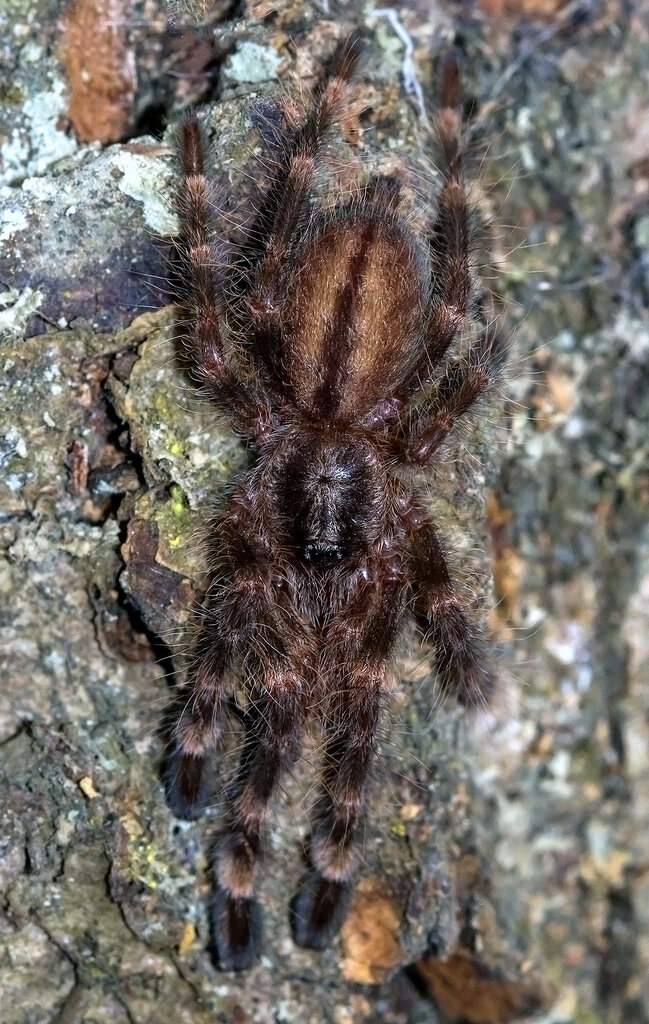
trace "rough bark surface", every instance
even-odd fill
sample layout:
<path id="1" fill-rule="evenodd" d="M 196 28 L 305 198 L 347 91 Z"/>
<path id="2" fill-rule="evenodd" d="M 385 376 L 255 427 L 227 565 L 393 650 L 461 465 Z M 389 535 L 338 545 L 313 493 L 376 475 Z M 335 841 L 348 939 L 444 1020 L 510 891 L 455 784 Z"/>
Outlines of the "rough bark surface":
<path id="1" fill-rule="evenodd" d="M 551 1024 L 649 1023 L 649 688 L 649 541 L 649 316 L 649 16 L 643 3 L 483 0 L 475 4 L 412 2 L 394 10 L 336 0 L 249 0 L 248 5 L 122 0 L 105 7 L 90 0 L 7 0 L 0 11 L 0 503 L 1 686 L 0 984 L 3 1024 L 167 1024 L 171 1021 L 299 1024 L 431 1024 L 445 1020 L 487 1024 L 532 1018 Z M 501 648 L 502 695 L 490 720 L 470 723 L 437 705 L 428 658 L 404 653 L 373 792 L 362 875 L 342 938 L 323 955 L 300 950 L 291 943 L 286 910 L 302 866 L 314 748 L 276 803 L 263 883 L 267 938 L 262 962 L 244 977 L 216 972 L 206 951 L 209 851 L 223 812 L 215 805 L 201 823 L 179 824 L 168 812 L 157 776 L 158 726 L 174 673 L 180 672 L 191 607 L 202 581 L 197 536 L 213 502 L 248 456 L 195 397 L 175 360 L 172 311 L 165 306 L 163 237 L 173 234 L 173 131 L 165 128 L 188 103 L 209 105 L 216 181 L 245 201 L 255 138 L 248 112 L 253 100 L 312 75 L 318 60 L 353 26 L 364 27 L 369 53 L 360 77 L 362 148 L 332 142 L 329 171 L 342 177 L 363 168 L 408 174 L 415 190 L 434 192 L 436 172 L 420 99 L 433 96 L 435 56 L 451 42 L 461 46 L 475 141 L 475 198 L 493 222 L 498 287 L 505 295 L 516 340 L 502 416 L 497 401 L 447 453 L 433 480 L 431 499 L 479 601 L 484 595 Z M 217 767 L 219 781 L 232 777 L 237 736 Z M 116 143 L 87 142 L 96 109 L 97 138 Z M 111 73 L 129 89 L 110 90 Z"/>

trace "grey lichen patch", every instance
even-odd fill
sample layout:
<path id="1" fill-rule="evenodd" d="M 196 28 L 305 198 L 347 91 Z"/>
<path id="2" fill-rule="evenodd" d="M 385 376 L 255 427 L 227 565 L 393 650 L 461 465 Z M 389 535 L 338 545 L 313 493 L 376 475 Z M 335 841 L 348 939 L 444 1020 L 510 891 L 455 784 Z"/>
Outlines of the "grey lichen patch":
<path id="1" fill-rule="evenodd" d="M 15 184 L 32 175 L 41 175 L 58 162 L 75 153 L 77 146 L 75 139 L 59 127 L 66 108 L 66 85 L 61 79 L 54 79 L 49 89 L 38 92 L 29 98 L 22 107 L 23 126 L 14 125 L 7 141 L 0 145 L 0 183 Z"/>
<path id="2" fill-rule="evenodd" d="M 145 460 L 152 473 L 162 482 L 178 484 L 192 510 L 202 509 L 206 516 L 211 502 L 221 496 L 228 482 L 239 467 L 245 465 L 246 455 L 243 447 L 217 418 L 209 403 L 200 399 L 178 362 L 178 348 L 174 337 L 175 325 L 173 308 L 160 317 L 159 325 L 141 347 L 127 385 L 114 380 L 111 384 L 115 404 L 120 416 L 130 424 L 132 446 Z"/>
<path id="3" fill-rule="evenodd" d="M 16 288 L 0 294 L 0 306 L 8 307 L 0 309 L 0 343 L 12 337 L 19 337 L 23 334 L 26 325 L 32 315 L 38 311 L 44 300 L 45 296 L 42 291 L 26 287 L 20 293 Z"/>
<path id="4" fill-rule="evenodd" d="M 255 84 L 270 81 L 277 78 L 282 59 L 272 47 L 250 42 L 243 42 L 238 45 L 236 51 L 228 57 L 223 67 L 223 73 L 231 82 Z"/>
<path id="5" fill-rule="evenodd" d="M 83 315 L 106 331 L 121 327 L 132 318 L 134 309 L 150 306 L 164 288 L 164 265 L 153 244 L 151 235 L 175 230 L 171 199 L 162 198 L 170 193 L 170 149 L 149 143 L 136 152 L 114 148 L 96 155 L 88 150 L 84 161 L 61 169 L 56 176 L 26 177 L 19 187 L 3 189 L 0 195 L 0 231 L 4 238 L 0 251 L 0 280 L 9 282 L 20 291 L 28 287 L 43 292 L 44 300 L 40 310 L 46 321 L 63 325 Z M 28 323 L 30 334 L 40 328 Z M 116 164 L 118 155 L 126 172 Z"/>
<path id="6" fill-rule="evenodd" d="M 0 241 L 5 241 L 12 237 L 13 234 L 24 231 L 28 226 L 27 218 L 23 210 L 18 209 L 14 210 L 8 208 L 0 211 Z M 0 294 L 0 301 L 3 299 Z"/>
<path id="7" fill-rule="evenodd" d="M 12 560 L 25 564 L 45 561 L 53 548 L 74 558 L 85 560 L 96 556 L 98 548 L 105 546 L 116 548 L 119 536 L 117 524 L 110 522 L 100 527 L 82 522 L 66 523 L 62 529 L 54 531 L 46 524 L 36 523 L 25 528 L 7 549 Z"/>
<path id="8" fill-rule="evenodd" d="M 84 731 L 97 716 L 99 695 L 85 681 L 90 671 L 95 680 L 112 678 L 115 671 L 101 666 L 102 654 L 95 644 L 88 648 L 88 628 L 74 617 L 90 609 L 86 586 L 86 565 L 107 565 L 114 554 L 117 538 L 113 523 L 103 527 L 90 527 L 86 524 L 70 523 L 59 528 L 50 521 L 35 522 L 26 520 L 2 546 L 0 562 L 7 570 L 16 622 L 20 622 L 20 635 L 16 635 L 15 624 L 2 624 L 1 677 L 17 682 L 11 702 L 3 703 L 0 713 L 0 736 L 12 735 L 23 721 L 32 721 L 44 727 L 60 721 L 63 707 L 69 702 L 70 707 L 63 717 L 72 731 Z M 54 592 L 57 596 L 57 613 L 46 614 L 45 603 Z M 30 686 L 18 686 L 17 680 L 27 678 Z M 62 629 L 62 622 L 67 622 L 67 630 Z"/>
<path id="9" fill-rule="evenodd" d="M 114 165 L 122 174 L 116 179 L 119 190 L 142 204 L 142 214 L 146 225 L 158 234 L 164 236 L 173 236 L 178 234 L 179 224 L 173 205 L 173 191 L 171 163 L 171 150 L 152 144 L 148 149 L 144 146 L 133 149 L 122 147 L 114 151 L 113 160 Z"/>
<path id="10" fill-rule="evenodd" d="M 8 420 L 0 444 L 0 501 L 5 512 L 17 516 L 40 509 L 51 514 L 53 507 L 64 513 L 76 505 L 67 487 L 66 459 L 68 446 L 76 435 L 82 436 L 85 415 L 84 400 L 87 394 L 83 381 L 79 379 L 79 366 L 84 357 L 92 351 L 93 339 L 81 326 L 77 331 L 54 332 L 45 340 L 41 338 L 27 341 L 5 338 L 5 344 L 0 350 L 0 403 Z"/>

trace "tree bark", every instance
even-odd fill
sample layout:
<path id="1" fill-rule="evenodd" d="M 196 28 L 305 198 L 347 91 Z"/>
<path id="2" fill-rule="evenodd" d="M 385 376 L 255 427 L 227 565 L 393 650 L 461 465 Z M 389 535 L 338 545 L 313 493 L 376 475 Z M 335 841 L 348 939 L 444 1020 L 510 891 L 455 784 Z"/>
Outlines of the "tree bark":
<path id="1" fill-rule="evenodd" d="M 649 891 L 645 842 L 649 820 L 648 645 L 649 193 L 649 19 L 641 2 L 565 4 L 558 0 L 482 0 L 473 7 L 418 3 L 392 10 L 342 3 L 250 0 L 246 8 L 178 3 L 15 0 L 1 16 L 0 107 L 0 324 L 2 687 L 0 726 L 3 1023 L 8 1024 L 207 1021 L 420 1024 L 445 1020 L 492 1024 L 539 1015 L 547 1024 L 649 1022 Z M 477 605 L 489 606 L 501 686 L 492 715 L 470 719 L 438 705 L 429 653 L 405 644 L 373 786 L 360 880 L 342 937 L 322 954 L 299 949 L 291 942 L 287 911 L 302 864 L 318 753 L 315 739 L 275 805 L 262 885 L 266 932 L 262 961 L 244 976 L 216 972 L 208 953 L 209 850 L 223 818 L 220 799 L 200 823 L 179 824 L 168 811 L 157 775 L 160 717 L 182 665 L 194 600 L 205 577 L 197 537 L 212 505 L 249 456 L 197 399 L 175 358 L 173 315 L 164 278 L 164 240 L 175 231 L 173 126 L 185 105 L 206 105 L 218 194 L 235 193 L 232 220 L 246 209 L 255 136 L 248 111 L 263 95 L 310 80 L 323 57 L 355 25 L 367 35 L 367 54 L 358 85 L 362 143 L 332 139 L 322 173 L 342 183 L 361 172 L 399 173 L 415 197 L 416 217 L 423 224 L 438 182 L 427 119 L 434 113 L 435 57 L 451 43 L 460 47 L 471 134 L 469 165 L 476 205 L 490 218 L 496 285 L 506 301 L 515 343 L 504 392 L 445 453 L 431 480 L 431 504 L 456 552 L 454 561 Z M 215 769 L 220 794 L 236 766 L 237 735 Z M 95 111 L 100 147 L 88 140 Z"/>

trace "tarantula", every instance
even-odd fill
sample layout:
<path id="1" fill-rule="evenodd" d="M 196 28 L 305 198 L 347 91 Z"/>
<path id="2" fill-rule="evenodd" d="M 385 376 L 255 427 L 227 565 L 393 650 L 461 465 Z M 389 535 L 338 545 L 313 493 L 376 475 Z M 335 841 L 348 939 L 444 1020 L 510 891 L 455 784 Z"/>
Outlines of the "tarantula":
<path id="1" fill-rule="evenodd" d="M 495 684 L 477 628 L 453 583 L 439 537 L 411 478 L 429 465 L 459 418 L 494 384 L 505 351 L 498 331 L 485 325 L 467 353 L 442 362 L 471 315 L 469 198 L 464 180 L 457 61 L 446 57 L 437 129 L 443 177 L 429 240 L 417 237 L 402 215 L 401 182 L 385 175 L 362 181 L 326 212 L 314 199 L 323 142 L 332 126 L 350 117 L 350 78 L 359 59 L 359 42 L 350 39 L 336 52 L 302 112 L 289 100 L 265 106 L 257 118 L 271 167 L 262 207 L 243 256 L 226 268 L 215 235 L 215 192 L 206 175 L 205 147 L 197 117 L 188 115 L 180 126 L 182 235 L 179 248 L 187 279 L 185 347 L 195 379 L 257 453 L 253 467 L 240 477 L 210 528 L 216 569 L 206 595 L 185 686 L 180 689 L 169 714 L 163 775 L 171 809 L 182 818 L 197 818 L 209 797 L 206 766 L 226 728 L 230 672 L 238 668 L 247 697 L 247 737 L 230 808 L 228 830 L 214 850 L 215 891 L 210 912 L 214 956 L 220 968 L 243 969 L 255 959 L 261 942 L 261 913 L 254 892 L 268 806 L 281 774 L 295 762 L 307 718 L 316 716 L 324 733 L 323 771 L 310 840 L 310 866 L 291 907 L 295 942 L 315 949 L 325 946 L 341 926 L 358 857 L 357 839 L 395 639 L 409 610 L 433 643 L 440 686 L 465 706 L 487 701 Z"/>

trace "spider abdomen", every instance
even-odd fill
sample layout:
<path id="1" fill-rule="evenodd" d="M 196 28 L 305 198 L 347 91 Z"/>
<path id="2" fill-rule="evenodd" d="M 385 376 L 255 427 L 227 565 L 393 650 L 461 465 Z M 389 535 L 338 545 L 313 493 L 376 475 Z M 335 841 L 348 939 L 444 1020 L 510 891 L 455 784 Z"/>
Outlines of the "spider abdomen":
<path id="1" fill-rule="evenodd" d="M 318 419 L 335 421 L 360 416 L 397 386 L 413 356 L 422 329 L 423 313 L 429 292 L 427 259 L 421 246 L 394 215 L 378 209 L 375 214 L 351 215 L 341 213 L 307 240 L 300 251 L 284 325 L 284 366 L 298 403 Z"/>

